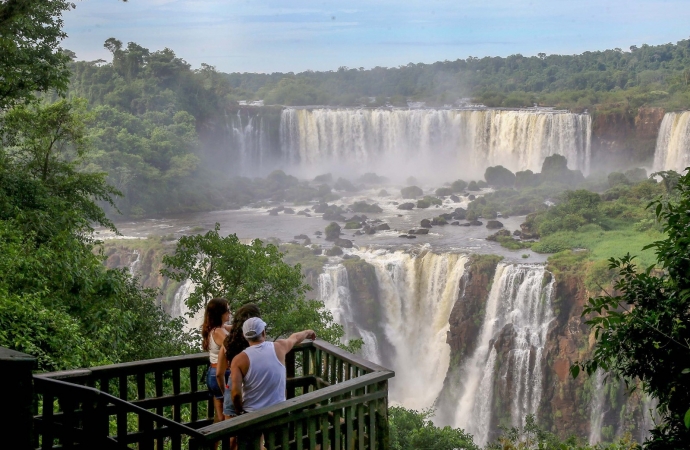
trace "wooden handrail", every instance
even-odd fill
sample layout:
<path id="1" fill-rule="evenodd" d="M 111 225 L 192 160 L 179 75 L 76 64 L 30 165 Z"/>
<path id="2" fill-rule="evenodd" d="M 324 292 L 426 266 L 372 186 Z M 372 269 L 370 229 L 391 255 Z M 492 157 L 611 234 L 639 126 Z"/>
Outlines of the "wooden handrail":
<path id="1" fill-rule="evenodd" d="M 295 411 L 301 410 L 318 402 L 370 385 L 387 380 L 395 375 L 392 371 L 385 370 L 368 374 L 328 387 L 311 392 L 263 409 L 204 427 L 197 430 L 209 440 L 216 440 L 225 435 L 233 435 L 243 430 L 269 421 L 277 417 L 283 416 Z"/>

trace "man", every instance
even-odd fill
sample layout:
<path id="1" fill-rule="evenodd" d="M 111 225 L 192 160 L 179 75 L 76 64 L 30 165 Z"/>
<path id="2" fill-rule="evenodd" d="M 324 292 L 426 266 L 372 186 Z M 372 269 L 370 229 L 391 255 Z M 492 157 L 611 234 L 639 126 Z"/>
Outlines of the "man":
<path id="1" fill-rule="evenodd" d="M 250 346 L 241 353 L 234 357 L 231 364 L 232 387 L 231 392 L 233 404 L 238 415 L 248 412 L 252 412 L 282 402 L 286 400 L 286 379 L 285 356 L 293 347 L 306 339 L 316 339 L 315 331 L 307 330 L 292 334 L 288 339 L 280 339 L 274 342 L 266 341 L 265 322 L 256 316 L 246 320 L 242 328 L 243 334 Z"/>

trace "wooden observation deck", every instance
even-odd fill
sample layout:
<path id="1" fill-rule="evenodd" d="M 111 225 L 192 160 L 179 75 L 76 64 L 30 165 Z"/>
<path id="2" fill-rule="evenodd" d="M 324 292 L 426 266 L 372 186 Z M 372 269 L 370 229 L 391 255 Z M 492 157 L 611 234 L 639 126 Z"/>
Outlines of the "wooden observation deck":
<path id="1" fill-rule="evenodd" d="M 393 372 L 322 341 L 305 341 L 286 356 L 287 384 L 287 401 L 256 412 L 213 424 L 213 405 L 206 388 L 205 378 L 208 362 L 207 353 L 157 359 L 68 371 L 33 375 L 34 403 L 32 449 L 137 449 L 141 450 L 212 449 L 215 442 L 221 442 L 219 448 L 228 449 L 230 436 L 237 436 L 240 449 L 263 449 L 274 450 L 321 450 L 388 449 L 388 428 L 387 409 L 388 379 L 394 376 Z"/>

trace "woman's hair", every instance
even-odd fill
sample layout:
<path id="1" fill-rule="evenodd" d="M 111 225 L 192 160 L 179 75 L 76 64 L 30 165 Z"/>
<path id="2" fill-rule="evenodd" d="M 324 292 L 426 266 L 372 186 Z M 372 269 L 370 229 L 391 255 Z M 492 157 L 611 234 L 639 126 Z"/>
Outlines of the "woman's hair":
<path id="1" fill-rule="evenodd" d="M 226 357 L 229 365 L 234 357 L 245 349 L 249 347 L 249 344 L 243 335 L 242 328 L 243 325 L 246 320 L 252 317 L 261 317 L 260 311 L 257 305 L 253 304 L 246 304 L 239 308 L 235 313 L 231 330 L 224 340 L 224 345 L 226 352 Z"/>
<path id="2" fill-rule="evenodd" d="M 228 300 L 221 298 L 212 298 L 206 306 L 202 328 L 202 347 L 204 351 L 209 350 L 209 340 L 212 330 L 223 325 L 222 318 L 225 313 L 228 312 L 229 308 Z"/>

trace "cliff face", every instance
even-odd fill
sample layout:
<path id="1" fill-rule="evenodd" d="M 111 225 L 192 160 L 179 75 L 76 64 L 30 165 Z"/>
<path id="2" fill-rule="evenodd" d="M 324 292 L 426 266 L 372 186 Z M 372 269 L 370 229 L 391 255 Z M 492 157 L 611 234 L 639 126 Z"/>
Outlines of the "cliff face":
<path id="1" fill-rule="evenodd" d="M 541 359 L 542 379 L 537 381 L 537 372 L 530 373 L 528 383 L 516 377 L 510 362 L 515 360 L 516 340 L 521 339 L 513 326 L 504 326 L 489 344 L 496 354 L 495 366 L 499 368 L 492 384 L 491 420 L 492 430 L 489 434 L 489 441 L 496 438 L 496 425 L 511 426 L 511 409 L 515 408 L 516 399 L 526 384 L 537 386 L 529 398 L 535 398 L 533 393 L 539 391 L 541 396 L 536 411 L 539 424 L 564 438 L 573 434 L 585 439 L 592 436 L 594 441 L 609 440 L 630 431 L 637 440 L 643 441 L 647 427 L 644 402 L 639 396 L 627 394 L 623 383 L 617 380 L 603 382 L 604 374 L 589 376 L 583 372 L 575 379 L 569 374 L 572 363 L 584 360 L 590 355 L 594 344 L 594 337 L 581 314 L 590 294 L 584 283 L 591 265 L 585 252 L 551 260 L 547 268 L 552 273 L 543 279 L 546 286 L 555 276 L 555 283 L 551 298 L 553 318 L 550 322 Z M 451 366 L 447 374 L 443 390 L 437 401 L 437 417 L 452 417 L 461 398 L 464 364 L 476 349 L 480 329 L 499 257 L 472 257 L 467 267 L 457 302 L 451 314 L 447 341 L 451 348 Z"/>
<path id="2" fill-rule="evenodd" d="M 624 167 L 632 165 L 641 165 L 652 161 L 660 125 L 665 113 L 662 108 L 648 107 L 643 107 L 632 113 L 625 111 L 597 111 L 593 112 L 592 133 L 592 166 L 601 165 L 616 165 Z"/>

